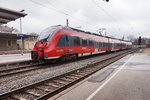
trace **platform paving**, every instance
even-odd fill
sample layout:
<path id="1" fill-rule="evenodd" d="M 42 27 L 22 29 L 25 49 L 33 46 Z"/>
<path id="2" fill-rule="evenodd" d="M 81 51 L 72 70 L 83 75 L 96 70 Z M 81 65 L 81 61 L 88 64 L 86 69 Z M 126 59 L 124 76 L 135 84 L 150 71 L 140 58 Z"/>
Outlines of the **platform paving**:
<path id="1" fill-rule="evenodd" d="M 19 54 L 12 54 L 4 55 L 0 55 L 0 64 L 9 63 L 15 62 L 24 61 L 31 60 L 31 54 L 29 53 L 24 53 L 23 55 Z"/>
<path id="2" fill-rule="evenodd" d="M 133 54 L 131 54 L 121 59 L 113 64 L 112 64 L 100 71 L 95 74 L 90 78 L 86 81 L 78 86 L 74 88 L 65 94 L 57 98 L 56 100 L 150 100 L 150 53 L 150 49 L 148 50 L 144 50 L 144 51 Z"/>

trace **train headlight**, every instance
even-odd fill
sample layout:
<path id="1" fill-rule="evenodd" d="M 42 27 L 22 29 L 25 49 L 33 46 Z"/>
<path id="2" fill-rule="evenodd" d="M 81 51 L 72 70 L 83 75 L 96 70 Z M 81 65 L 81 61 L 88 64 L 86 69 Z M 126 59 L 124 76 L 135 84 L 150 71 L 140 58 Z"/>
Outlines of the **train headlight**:
<path id="1" fill-rule="evenodd" d="M 44 54 L 44 58 L 47 59 L 48 58 L 48 54 Z"/>

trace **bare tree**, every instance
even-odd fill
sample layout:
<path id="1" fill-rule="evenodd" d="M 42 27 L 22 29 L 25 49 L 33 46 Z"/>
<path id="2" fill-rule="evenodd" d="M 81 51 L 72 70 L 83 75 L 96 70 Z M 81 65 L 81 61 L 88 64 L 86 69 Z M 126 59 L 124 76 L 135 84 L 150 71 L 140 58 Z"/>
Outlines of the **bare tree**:
<path id="1" fill-rule="evenodd" d="M 127 38 L 127 40 L 133 42 L 135 38 L 134 35 L 128 35 Z"/>

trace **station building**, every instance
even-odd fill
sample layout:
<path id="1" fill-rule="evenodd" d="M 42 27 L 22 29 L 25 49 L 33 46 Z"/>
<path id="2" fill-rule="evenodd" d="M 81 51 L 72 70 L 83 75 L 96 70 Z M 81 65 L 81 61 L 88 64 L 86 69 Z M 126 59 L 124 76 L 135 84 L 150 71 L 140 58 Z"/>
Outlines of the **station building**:
<path id="1" fill-rule="evenodd" d="M 13 34 L 9 32 L 5 33 L 7 32 L 0 32 L 0 49 L 1 51 L 8 50 L 17 50 L 17 39 L 19 39 L 16 34 Z"/>
<path id="2" fill-rule="evenodd" d="M 8 9 L 7 9 L 0 7 L 0 51 L 11 50 L 17 50 L 18 48 L 17 44 L 17 40 L 21 38 L 19 37 L 17 37 L 17 35 L 15 31 L 17 31 L 13 28 L 10 28 L 6 26 L 7 23 L 15 20 L 22 17 L 25 17 L 27 14 L 20 12 Z"/>

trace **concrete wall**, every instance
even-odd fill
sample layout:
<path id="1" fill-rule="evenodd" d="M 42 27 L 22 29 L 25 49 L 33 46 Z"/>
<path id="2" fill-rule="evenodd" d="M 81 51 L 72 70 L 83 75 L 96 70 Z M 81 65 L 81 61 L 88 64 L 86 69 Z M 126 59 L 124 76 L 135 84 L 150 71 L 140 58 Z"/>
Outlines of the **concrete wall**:
<path id="1" fill-rule="evenodd" d="M 0 37 L 0 50 L 17 50 L 17 40 L 7 39 L 1 39 Z M 8 45 L 8 41 L 12 42 L 11 43 L 11 45 Z"/>

